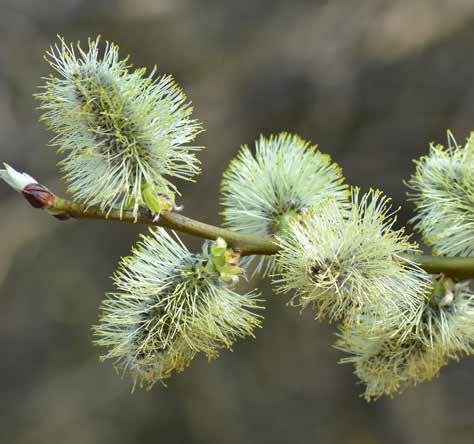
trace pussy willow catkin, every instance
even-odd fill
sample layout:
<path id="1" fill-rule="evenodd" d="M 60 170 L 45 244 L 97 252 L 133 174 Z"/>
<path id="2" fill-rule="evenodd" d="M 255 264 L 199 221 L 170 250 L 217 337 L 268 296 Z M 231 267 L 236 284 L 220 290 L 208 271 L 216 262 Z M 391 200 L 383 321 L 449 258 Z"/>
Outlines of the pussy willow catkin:
<path id="1" fill-rule="evenodd" d="M 141 242 L 131 256 L 123 259 L 115 276 L 117 292 L 109 294 L 102 305 L 102 313 L 99 323 L 95 328 L 96 343 L 109 349 L 104 357 L 115 360 L 118 369 L 129 372 L 134 380 L 141 385 L 152 386 L 155 382 L 168 378 L 175 371 L 182 371 L 199 351 L 205 353 L 209 359 L 217 357 L 221 348 L 231 348 L 236 339 L 253 335 L 254 328 L 260 326 L 261 316 L 254 311 L 259 308 L 258 292 L 239 294 L 230 287 L 234 281 L 227 277 L 236 273 L 236 265 L 232 265 L 233 255 L 222 243 L 206 244 L 201 254 L 191 254 L 180 241 L 166 233 L 165 229 L 158 229 L 143 237 Z"/>
<path id="2" fill-rule="evenodd" d="M 431 145 L 429 155 L 421 157 L 416 163 L 416 171 L 408 183 L 411 189 L 410 197 L 416 205 L 417 214 L 412 220 L 415 224 L 415 228 L 421 233 L 426 244 L 430 245 L 437 254 L 443 254 L 465 256 L 472 256 L 474 252 L 474 176 L 473 172 L 474 162 L 474 134 L 470 136 L 465 146 L 459 146 L 454 140 L 453 135 L 449 133 L 449 145 L 447 149 L 441 145 Z"/>
<path id="3" fill-rule="evenodd" d="M 50 76 L 37 96 L 42 112 L 42 119 L 56 135 L 51 143 L 65 156 L 60 165 L 73 196 L 82 202 L 108 209 L 113 207 L 130 208 L 136 213 L 141 205 L 154 210 L 160 210 L 154 205 L 153 194 L 162 193 L 172 196 L 176 188 L 169 178 L 192 179 L 199 171 L 199 165 L 195 155 L 196 147 L 189 146 L 201 129 L 199 122 L 191 118 L 192 109 L 184 93 L 171 76 L 163 75 L 154 79 L 154 71 L 147 75 L 145 69 L 132 70 L 127 58 L 120 60 L 117 46 L 107 41 L 101 50 L 99 39 L 89 41 L 88 48 L 84 49 L 79 45 L 68 45 L 61 39 L 59 44 L 52 47 L 45 58 L 60 77 Z"/>
<path id="4" fill-rule="evenodd" d="M 300 218 L 307 211 L 318 206 L 329 197 L 335 199 L 341 204 L 347 202 L 348 194 L 341 168 L 331 160 L 330 156 L 317 151 L 317 147 L 295 135 L 286 132 L 268 137 L 261 136 L 255 143 L 255 154 L 246 145 L 242 146 L 237 156 L 230 164 L 223 177 L 221 203 L 223 207 L 224 226 L 241 233 L 265 236 L 284 236 L 291 220 Z M 266 258 L 266 273 L 273 270 L 275 263 L 274 258 Z M 265 266 L 263 257 L 259 265 L 260 270 Z"/>
<path id="5" fill-rule="evenodd" d="M 274 279 L 278 292 L 293 292 L 292 304 L 300 307 L 313 306 L 316 319 L 342 320 L 346 323 L 352 323 L 357 316 L 368 307 L 378 307 L 392 316 L 387 321 L 400 322 L 399 317 L 392 317 L 398 308 L 404 311 L 398 315 L 411 317 L 416 316 L 416 307 L 429 277 L 423 271 L 399 256 L 403 252 L 416 251 L 416 247 L 401 230 L 392 230 L 395 221 L 388 199 L 377 191 L 371 191 L 361 197 L 357 189 L 352 189 L 350 206 L 340 206 L 336 200 L 331 199 L 313 211 L 308 212 L 302 220 L 293 222 L 285 236 L 279 239 L 281 250 L 276 256 L 279 272 Z"/>
<path id="6" fill-rule="evenodd" d="M 425 293 L 425 298 L 421 301 L 416 323 L 405 326 L 405 330 L 392 331 L 388 323 L 380 323 L 374 328 L 373 318 L 361 316 L 359 324 L 350 328 L 342 327 L 336 346 L 349 353 L 350 357 L 344 358 L 341 362 L 349 362 L 354 364 L 355 373 L 365 385 L 364 397 L 368 400 L 376 399 L 383 395 L 393 396 L 409 387 L 437 376 L 441 368 L 451 359 L 456 359 L 473 353 L 474 325 L 474 295 L 465 283 L 455 284 L 449 279 L 441 278 Z"/>

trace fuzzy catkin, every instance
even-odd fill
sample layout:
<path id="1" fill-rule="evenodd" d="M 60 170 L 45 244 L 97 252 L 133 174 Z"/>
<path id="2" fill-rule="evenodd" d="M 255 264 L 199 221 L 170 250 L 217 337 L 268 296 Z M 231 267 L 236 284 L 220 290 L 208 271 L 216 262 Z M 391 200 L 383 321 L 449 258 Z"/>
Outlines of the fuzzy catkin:
<path id="1" fill-rule="evenodd" d="M 284 236 L 292 219 L 297 219 L 309 210 L 318 206 L 328 198 L 333 198 L 342 204 L 347 202 L 348 194 L 341 168 L 331 160 L 330 156 L 317 150 L 316 146 L 302 139 L 298 136 L 283 132 L 269 137 L 261 136 L 255 143 L 255 153 L 253 154 L 248 146 L 242 146 L 236 158 L 232 160 L 223 177 L 221 189 L 221 203 L 224 208 L 222 213 L 226 227 L 242 233 L 263 236 Z M 275 263 L 274 258 L 266 258 L 267 273 L 272 271 Z M 264 269 L 263 258 L 260 262 L 259 269 Z"/>
<path id="2" fill-rule="evenodd" d="M 431 145 L 429 155 L 421 157 L 416 163 L 416 173 L 407 181 L 411 190 L 409 197 L 415 203 L 417 214 L 412 220 L 415 225 L 415 229 L 421 233 L 426 244 L 432 247 L 435 254 L 470 256 L 474 255 L 474 137 L 472 133 L 464 147 L 458 146 L 449 132 L 449 148 L 438 145 Z"/>
<path id="3" fill-rule="evenodd" d="M 200 123 L 191 118 L 192 109 L 184 93 L 171 77 L 164 75 L 154 79 L 154 71 L 147 75 L 145 69 L 132 70 L 127 58 L 119 60 L 118 47 L 112 43 L 106 42 L 101 52 L 98 39 L 89 41 L 88 48 L 84 51 L 80 45 L 67 45 L 63 39 L 49 50 L 46 59 L 59 77 L 50 76 L 37 96 L 42 114 L 41 118 L 56 135 L 51 142 L 65 156 L 60 164 L 70 191 L 78 201 L 91 205 L 98 205 L 105 210 L 114 207 L 125 209 L 131 208 L 137 214 L 139 207 L 147 205 L 144 189 L 151 186 L 154 194 L 163 193 L 171 195 L 178 190 L 168 178 L 192 179 L 199 171 L 199 163 L 195 155 L 196 147 L 189 146 L 201 129 Z"/>
<path id="4" fill-rule="evenodd" d="M 95 327 L 96 343 L 109 349 L 103 359 L 113 359 L 118 369 L 129 372 L 136 383 L 147 386 L 169 377 L 175 371 L 182 371 L 199 351 L 205 353 L 209 359 L 217 357 L 221 348 L 231 348 L 236 339 L 252 336 L 255 328 L 260 326 L 261 316 L 253 311 L 259 308 L 258 293 L 240 294 L 231 289 L 214 268 L 209 266 L 212 254 L 207 249 L 199 254 L 192 254 L 178 240 L 174 239 L 163 229 L 151 231 L 133 251 L 132 255 L 122 260 L 114 278 L 118 292 L 109 294 L 103 303 L 99 324 Z"/>
<path id="5" fill-rule="evenodd" d="M 354 372 L 365 385 L 364 397 L 368 400 L 377 399 L 384 395 L 392 396 L 403 391 L 407 388 L 436 377 L 450 359 L 459 360 L 462 356 L 471 355 L 474 350 L 474 295 L 466 283 L 460 283 L 442 288 L 442 292 L 438 293 L 435 286 L 428 291 L 420 304 L 420 308 L 416 323 L 408 327 L 408 331 L 402 334 L 402 330 L 394 331 L 384 322 L 379 323 L 376 328 L 370 327 L 372 320 L 368 318 L 362 318 L 360 323 L 349 328 L 342 325 L 336 347 L 350 354 L 340 362 L 354 364 Z"/>
<path id="6" fill-rule="evenodd" d="M 343 320 L 349 324 L 356 322 L 358 315 L 368 308 L 379 309 L 387 315 L 387 322 L 395 323 L 413 321 L 424 288 L 429 276 L 413 264 L 401 258 L 400 254 L 409 251 L 416 251 L 416 247 L 402 231 L 392 229 L 395 221 L 387 198 L 377 191 L 372 191 L 361 197 L 357 189 L 353 189 L 350 208 L 346 209 L 333 200 L 327 202 L 301 220 L 293 222 L 286 236 L 278 240 L 282 250 L 276 255 L 280 272 L 274 279 L 277 292 L 293 292 L 292 304 L 300 307 L 313 306 L 316 319 Z"/>

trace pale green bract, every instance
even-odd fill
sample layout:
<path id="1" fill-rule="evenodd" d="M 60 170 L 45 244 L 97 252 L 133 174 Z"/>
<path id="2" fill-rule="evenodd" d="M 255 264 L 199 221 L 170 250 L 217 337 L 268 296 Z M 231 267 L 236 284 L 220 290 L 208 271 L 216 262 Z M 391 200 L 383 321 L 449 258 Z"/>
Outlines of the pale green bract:
<path id="1" fill-rule="evenodd" d="M 399 331 L 391 331 L 386 323 L 379 323 L 376 329 L 371 328 L 372 318 L 362 318 L 360 324 L 353 328 L 342 327 L 336 347 L 352 355 L 341 360 L 342 363 L 353 363 L 356 374 L 366 386 L 364 396 L 367 400 L 376 399 L 383 395 L 393 396 L 409 387 L 437 376 L 441 368 L 451 359 L 459 360 L 462 356 L 474 354 L 474 296 L 466 283 L 461 283 L 444 290 L 442 294 L 436 294 L 433 286 L 420 303 L 421 309 L 416 324 L 412 325 L 407 333 L 403 334 Z"/>
<path id="2" fill-rule="evenodd" d="M 301 216 L 307 211 L 319 205 L 328 198 L 333 198 L 342 204 L 347 202 L 348 194 L 341 168 L 331 160 L 330 156 L 319 152 L 315 146 L 296 135 L 282 133 L 268 137 L 261 136 L 255 144 L 255 155 L 246 144 L 241 149 L 224 174 L 221 188 L 224 223 L 226 227 L 241 233 L 263 236 L 284 235 L 290 221 Z M 273 269 L 274 258 L 267 261 L 267 273 Z M 262 258 L 259 268 L 263 266 Z"/>
<path id="3" fill-rule="evenodd" d="M 360 198 L 358 189 L 352 189 L 350 208 L 342 208 L 335 200 L 330 200 L 305 216 L 302 220 L 293 222 L 286 236 L 278 239 L 281 251 L 277 254 L 278 273 L 274 279 L 278 292 L 294 292 L 292 304 L 303 308 L 312 304 L 317 319 L 342 320 L 347 324 L 355 324 L 359 315 L 368 309 L 381 309 L 387 316 L 386 322 L 398 324 L 412 322 L 417 314 L 417 308 L 429 275 L 416 266 L 400 257 L 400 253 L 416 250 L 416 245 L 410 242 L 402 230 L 393 230 L 395 219 L 390 208 L 389 199 L 377 191 L 371 191 Z"/>
<path id="4" fill-rule="evenodd" d="M 154 71 L 147 75 L 145 69 L 132 70 L 126 59 L 120 61 L 117 46 L 106 41 L 101 56 L 98 38 L 89 42 L 87 50 L 83 50 L 80 45 L 68 45 L 62 40 L 47 53 L 47 60 L 60 77 L 50 76 L 37 96 L 42 112 L 42 119 L 56 135 L 52 142 L 65 157 L 60 164 L 73 195 L 81 202 L 107 209 L 114 207 L 132 208 L 136 215 L 140 206 L 147 206 L 142 192 L 144 187 L 153 187 L 154 192 L 172 195 L 178 190 L 168 179 L 169 177 L 191 180 L 199 171 L 199 163 L 194 152 L 200 148 L 188 146 L 202 129 L 199 122 L 190 118 L 192 109 L 184 93 L 171 77 L 166 75 L 153 79 Z"/>
<path id="5" fill-rule="evenodd" d="M 417 214 L 412 220 L 415 224 L 415 228 L 421 233 L 426 244 L 432 247 L 436 254 L 467 256 L 474 256 L 474 164 L 473 160 L 474 148 L 474 134 L 472 134 L 464 147 L 459 147 L 450 133 L 448 133 L 449 141 L 448 149 L 438 145 L 430 145 L 430 155 L 419 158 L 416 162 L 416 171 L 408 183 L 413 192 L 409 195 L 416 205 Z"/>
<path id="6" fill-rule="evenodd" d="M 207 265 L 220 246 L 213 248 L 207 244 L 201 254 L 191 254 L 180 241 L 171 237 L 164 229 L 151 230 L 149 236 L 144 236 L 132 256 L 122 259 L 114 279 L 118 292 L 109 294 L 103 303 L 99 324 L 95 327 L 96 343 L 109 349 L 104 359 L 113 359 L 118 369 L 129 372 L 136 383 L 150 387 L 156 382 L 168 378 L 175 371 L 182 371 L 191 361 L 197 352 L 204 352 L 209 359 L 217 357 L 220 348 L 231 348 L 236 339 L 254 335 L 253 330 L 261 324 L 261 316 L 252 311 L 259 308 L 258 294 L 254 292 L 242 294 L 233 291 L 214 268 Z"/>

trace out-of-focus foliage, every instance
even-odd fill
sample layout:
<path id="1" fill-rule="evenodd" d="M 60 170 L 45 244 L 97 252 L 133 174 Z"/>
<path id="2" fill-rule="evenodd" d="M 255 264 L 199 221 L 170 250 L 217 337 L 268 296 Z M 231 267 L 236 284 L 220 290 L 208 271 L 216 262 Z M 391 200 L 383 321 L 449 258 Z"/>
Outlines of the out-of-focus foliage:
<path id="1" fill-rule="evenodd" d="M 32 96 L 48 69 L 41 56 L 60 32 L 69 42 L 98 34 L 118 43 L 136 66 L 158 65 L 160 72 L 171 72 L 193 102 L 196 116 L 208 130 L 196 142 L 207 147 L 202 153 L 203 172 L 196 185 L 180 183 L 186 214 L 215 223 L 219 222 L 218 188 L 222 172 L 241 144 L 251 144 L 261 134 L 292 131 L 315 143 L 344 169 L 348 183 L 377 187 L 394 198 L 394 207 L 406 201 L 402 182 L 415 170 L 411 160 L 427 153 L 428 143 L 445 141 L 445 128 L 451 128 L 460 142 L 472 128 L 474 109 L 474 66 L 470 59 L 474 38 L 474 3 L 470 0 L 360 0 L 354 9 L 344 0 L 290 2 L 286 1 L 96 0 L 40 1 L 0 0 L 0 157 L 61 193 L 65 186 L 58 181 L 55 155 L 44 147 L 50 136 L 40 125 Z M 313 321 L 310 311 L 301 315 L 285 306 L 283 298 L 267 296 L 265 328 L 257 332 L 257 340 L 238 342 L 235 354 L 224 352 L 221 359 L 209 365 L 203 358 L 169 383 L 169 388 L 129 395 L 129 385 L 112 375 L 111 366 L 98 364 L 99 349 L 93 347 L 90 326 L 97 321 L 98 306 L 105 292 L 113 289 L 110 277 L 121 255 L 126 255 L 143 228 L 102 222 L 60 222 L 32 210 L 6 187 L 0 187 L 0 268 L 1 414 L 0 441 L 8 443 L 132 443 L 159 439 L 168 443 L 312 442 L 385 443 L 471 443 L 474 432 L 473 359 L 448 366 L 438 380 L 422 385 L 393 400 L 384 399 L 368 406 L 358 396 L 363 389 L 355 386 L 351 366 L 338 366 L 335 361 L 343 355 L 329 345 L 334 340 L 332 327 Z M 413 215 L 410 203 L 398 214 L 401 224 Z M 187 240 L 190 247 L 199 248 L 200 240 Z"/>

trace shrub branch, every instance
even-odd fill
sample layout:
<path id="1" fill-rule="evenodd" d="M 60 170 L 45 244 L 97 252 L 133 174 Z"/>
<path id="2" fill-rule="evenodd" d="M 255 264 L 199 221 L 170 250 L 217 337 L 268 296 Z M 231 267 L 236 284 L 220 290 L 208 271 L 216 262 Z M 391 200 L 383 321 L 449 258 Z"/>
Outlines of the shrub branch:
<path id="1" fill-rule="evenodd" d="M 40 184 L 34 184 L 23 189 L 23 194 L 30 204 L 36 208 L 41 208 L 47 210 L 60 220 L 66 220 L 70 218 L 79 219 L 90 219 L 114 221 L 160 226 L 205 239 L 215 240 L 220 237 L 226 240 L 227 244 L 243 256 L 256 255 L 273 255 L 279 252 L 279 245 L 271 238 L 242 234 L 198 221 L 172 211 L 163 211 L 158 219 L 148 210 L 139 210 L 136 217 L 132 211 L 113 208 L 107 211 L 96 206 L 88 206 L 56 196 Z M 403 254 L 401 258 L 417 264 L 428 273 L 435 274 L 442 273 L 453 278 L 460 279 L 474 278 L 474 258 L 466 257 L 456 257 L 436 256 L 417 254 Z"/>

